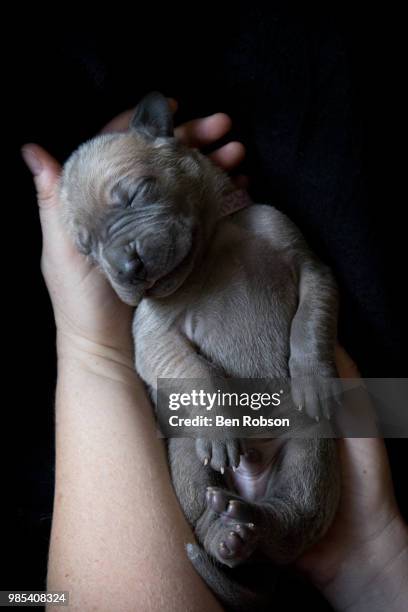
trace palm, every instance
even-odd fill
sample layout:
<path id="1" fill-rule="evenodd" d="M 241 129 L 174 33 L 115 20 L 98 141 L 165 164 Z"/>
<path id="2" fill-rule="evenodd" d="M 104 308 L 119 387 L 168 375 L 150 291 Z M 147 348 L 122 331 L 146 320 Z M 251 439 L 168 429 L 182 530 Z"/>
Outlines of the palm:
<path id="1" fill-rule="evenodd" d="M 119 348 L 125 346 L 128 342 L 132 309 L 120 301 L 104 277 L 75 247 L 62 224 L 60 218 L 56 215 L 53 239 L 45 244 L 42 259 L 42 268 L 53 303 L 57 324 L 62 323 L 66 332 L 78 335 L 94 342 L 102 343 Z M 59 180 L 56 174 L 55 181 Z M 60 262 L 64 262 L 63 268 Z"/>
<path id="2" fill-rule="evenodd" d="M 398 513 L 392 490 L 392 485 L 383 442 L 378 439 L 368 438 L 366 439 L 345 439 L 339 441 L 340 458 L 342 469 L 342 495 L 339 509 L 332 526 L 322 540 L 300 558 L 297 563 L 300 569 L 313 576 L 319 583 L 326 583 L 335 577 L 343 562 L 379 536 Z"/>

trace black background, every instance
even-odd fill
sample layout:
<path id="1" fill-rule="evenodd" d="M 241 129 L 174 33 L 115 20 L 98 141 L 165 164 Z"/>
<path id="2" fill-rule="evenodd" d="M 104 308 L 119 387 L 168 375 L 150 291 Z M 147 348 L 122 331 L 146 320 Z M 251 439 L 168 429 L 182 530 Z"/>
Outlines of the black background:
<path id="1" fill-rule="evenodd" d="M 400 139 L 399 86 L 403 74 L 399 67 L 398 16 L 390 11 L 375 15 L 372 11 L 315 7 L 289 8 L 290 4 L 252 2 L 217 5 L 212 3 L 173 7 L 111 7 L 109 13 L 87 16 L 69 9 L 64 15 L 19 15 L 10 22 L 12 34 L 5 60 L 11 76 L 6 98 L 12 103 L 5 115 L 4 128 L 12 127 L 12 195 L 5 197 L 4 208 L 12 220 L 3 227 L 3 244 L 9 238 L 4 269 L 13 290 L 5 303 L 12 306 L 3 336 L 13 336 L 9 350 L 11 371 L 5 382 L 8 393 L 6 413 L 17 417 L 13 429 L 3 429 L 7 451 L 4 474 L 10 475 L 12 485 L 3 499 L 5 538 L 9 540 L 1 589 L 40 589 L 44 587 L 53 487 L 53 404 L 56 371 L 53 316 L 39 268 L 41 237 L 31 178 L 19 158 L 19 149 L 24 142 L 39 142 L 62 162 L 80 142 L 91 136 L 116 114 L 135 105 L 143 94 L 155 88 L 180 101 L 177 121 L 218 111 L 229 112 L 234 124 L 232 135 L 247 146 L 247 159 L 241 169 L 251 177 L 251 194 L 256 201 L 269 202 L 286 211 L 302 230 L 312 247 L 334 269 L 341 291 L 340 340 L 358 364 L 364 377 L 407 376 L 403 333 L 404 299 L 405 232 L 402 195 L 397 188 L 398 165 L 395 143 Z M 407 509 L 404 478 L 407 442 L 394 440 L 388 446 L 399 503 L 406 517 Z M 285 591 L 286 606 L 310 599 L 320 611 L 327 607 L 306 585 Z"/>

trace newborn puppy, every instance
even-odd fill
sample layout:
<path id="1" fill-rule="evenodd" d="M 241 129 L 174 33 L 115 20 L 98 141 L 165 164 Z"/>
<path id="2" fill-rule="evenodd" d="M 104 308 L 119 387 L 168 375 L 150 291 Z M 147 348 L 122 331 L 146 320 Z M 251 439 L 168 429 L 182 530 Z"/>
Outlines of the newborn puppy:
<path id="1" fill-rule="evenodd" d="M 248 586 L 251 571 L 260 576 L 267 567 L 268 589 L 276 567 L 292 562 L 327 531 L 336 510 L 339 496 L 339 474 L 335 441 L 327 437 L 329 401 L 324 395 L 325 382 L 337 376 L 334 361 L 337 315 L 337 293 L 331 272 L 311 254 L 301 234 L 288 218 L 270 205 L 254 205 L 226 217 L 221 214 L 226 196 L 233 188 L 227 176 L 198 151 L 187 148 L 174 138 L 171 114 L 166 99 L 156 92 L 141 100 L 127 133 L 101 135 L 82 145 L 66 162 L 61 181 L 64 221 L 79 249 L 96 263 L 124 302 L 136 307 L 133 327 L 136 369 L 147 385 L 155 391 L 158 377 L 208 379 L 216 373 L 229 378 L 292 378 L 292 398 L 300 412 L 294 411 L 294 419 L 315 424 L 316 438 L 225 440 L 174 438 L 168 441 L 169 462 L 175 490 L 187 518 L 194 529 L 199 545 L 187 545 L 188 557 L 225 605 L 235 610 L 263 609 L 271 605 L 261 587 Z"/>

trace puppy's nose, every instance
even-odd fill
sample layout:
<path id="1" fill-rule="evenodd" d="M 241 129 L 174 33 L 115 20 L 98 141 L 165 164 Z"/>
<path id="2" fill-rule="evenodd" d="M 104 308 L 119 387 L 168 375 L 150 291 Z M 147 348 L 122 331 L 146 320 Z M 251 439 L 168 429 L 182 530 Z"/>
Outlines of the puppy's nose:
<path id="1" fill-rule="evenodd" d="M 122 258 L 118 262 L 117 272 L 119 280 L 125 282 L 131 282 L 137 280 L 143 280 L 145 277 L 145 270 L 142 262 L 138 256 L 134 252 L 129 254 L 124 254 Z"/>
<path id="2" fill-rule="evenodd" d="M 134 250 L 128 250 L 121 248 L 117 248 L 115 249 L 110 249 L 105 255 L 119 282 L 129 283 L 145 279 L 145 269 L 143 263 Z"/>

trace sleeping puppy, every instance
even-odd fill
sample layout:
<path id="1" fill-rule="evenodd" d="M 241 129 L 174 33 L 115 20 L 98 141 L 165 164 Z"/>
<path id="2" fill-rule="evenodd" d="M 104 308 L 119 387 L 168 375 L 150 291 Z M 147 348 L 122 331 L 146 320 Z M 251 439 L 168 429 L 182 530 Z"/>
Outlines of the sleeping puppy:
<path id="1" fill-rule="evenodd" d="M 176 494 L 199 543 L 186 546 L 190 559 L 224 604 L 235 611 L 268 608 L 268 590 L 277 566 L 291 563 L 327 531 L 335 513 L 339 496 L 339 474 L 335 441 L 330 438 L 328 417 L 330 399 L 325 394 L 337 375 L 334 362 L 337 316 L 337 291 L 330 271 L 313 256 L 298 230 L 283 213 L 268 205 L 254 205 L 228 216 L 222 216 L 224 201 L 233 188 L 227 176 L 198 151 L 184 147 L 174 136 L 171 113 L 165 98 L 157 92 L 143 98 L 126 133 L 101 135 L 82 145 L 65 163 L 61 182 L 64 222 L 81 252 L 89 256 L 105 275 L 122 301 L 136 307 L 133 328 L 136 370 L 148 386 L 155 391 L 158 377 L 209 379 L 215 374 L 230 378 L 291 378 L 295 420 L 314 424 L 315 437 L 260 440 L 171 438 L 168 443 L 169 464 Z M 267 588 L 247 576 L 261 573 L 267 568 Z"/>

